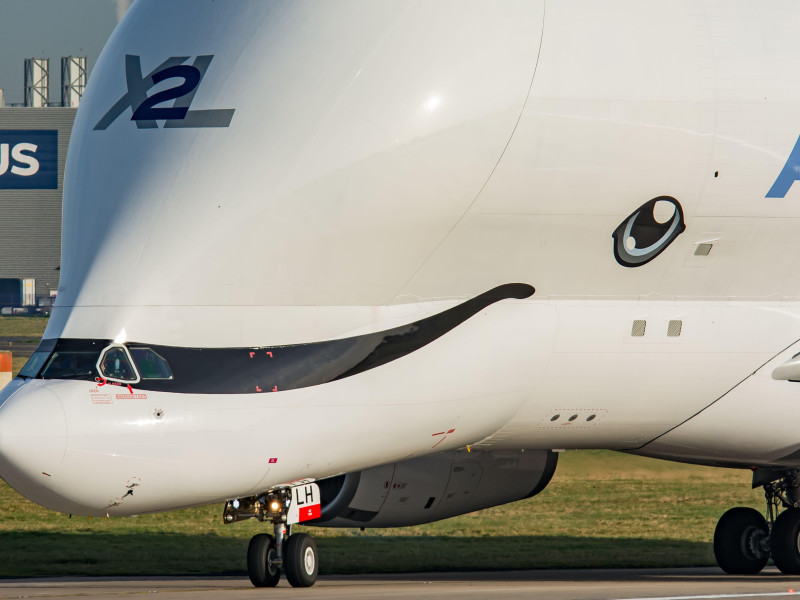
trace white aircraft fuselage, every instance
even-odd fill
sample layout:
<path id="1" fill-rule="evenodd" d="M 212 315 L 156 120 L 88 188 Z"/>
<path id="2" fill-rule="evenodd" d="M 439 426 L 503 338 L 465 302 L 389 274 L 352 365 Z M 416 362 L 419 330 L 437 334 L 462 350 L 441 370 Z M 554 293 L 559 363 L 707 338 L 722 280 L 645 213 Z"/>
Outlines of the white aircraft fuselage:
<path id="1" fill-rule="evenodd" d="M 125 516 L 247 497 L 301 478 L 317 480 L 446 453 L 492 457 L 563 448 L 606 448 L 689 462 L 744 468 L 800 467 L 800 367 L 786 366 L 800 350 L 800 234 L 800 46 L 797 2 L 525 1 L 161 2 L 138 0 L 112 36 L 94 69 L 74 123 L 64 180 L 62 269 L 59 295 L 35 362 L 0 393 L 0 475 L 24 495 L 47 507 L 74 514 Z M 167 362 L 170 371 L 128 374 L 102 366 L 107 346 L 133 358 L 148 350 Z"/>

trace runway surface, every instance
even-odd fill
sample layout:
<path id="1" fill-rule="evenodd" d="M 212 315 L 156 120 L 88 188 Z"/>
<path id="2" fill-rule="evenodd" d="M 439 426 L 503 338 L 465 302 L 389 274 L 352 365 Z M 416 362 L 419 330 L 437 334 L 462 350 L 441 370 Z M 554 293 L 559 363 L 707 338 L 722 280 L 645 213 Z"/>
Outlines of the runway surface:
<path id="1" fill-rule="evenodd" d="M 641 599 L 680 600 L 767 599 L 800 597 L 800 577 L 786 577 L 772 567 L 753 577 L 731 577 L 714 568 L 690 569 L 586 570 L 567 570 L 418 574 L 378 576 L 323 576 L 313 588 L 293 589 L 283 580 L 275 589 L 254 589 L 246 577 L 140 577 L 118 578 L 41 578 L 0 580 L 0 599 L 85 597 L 91 599 L 147 596 L 161 600 L 188 600 L 230 598 L 245 600 L 251 598 L 289 598 L 293 600 L 311 598 L 341 599 L 364 598 L 403 599 L 484 598 L 562 600 L 594 600 Z"/>

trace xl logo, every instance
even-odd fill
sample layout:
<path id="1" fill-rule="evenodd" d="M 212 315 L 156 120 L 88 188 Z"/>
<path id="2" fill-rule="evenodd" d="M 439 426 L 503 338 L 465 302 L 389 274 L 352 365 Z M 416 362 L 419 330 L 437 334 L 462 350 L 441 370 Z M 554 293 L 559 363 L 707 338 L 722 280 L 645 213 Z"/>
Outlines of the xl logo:
<path id="1" fill-rule="evenodd" d="M 57 146 L 58 132 L 54 130 L 0 130 L 0 189 L 57 189 Z"/>
<path id="2" fill-rule="evenodd" d="M 135 122 L 138 128 L 158 128 L 157 120 L 164 120 L 164 128 L 184 128 L 229 127 L 235 109 L 189 110 L 198 88 L 214 56 L 212 55 L 197 56 L 191 64 L 184 64 L 190 57 L 170 57 L 147 75 L 142 77 L 140 57 L 136 55 L 125 55 L 125 66 L 127 91 L 106 113 L 95 126 L 93 130 L 104 130 L 129 108 L 132 112 L 131 120 Z M 148 96 L 149 90 L 161 82 L 171 79 L 179 80 L 174 86 Z M 161 106 L 173 100 L 172 106 Z"/>

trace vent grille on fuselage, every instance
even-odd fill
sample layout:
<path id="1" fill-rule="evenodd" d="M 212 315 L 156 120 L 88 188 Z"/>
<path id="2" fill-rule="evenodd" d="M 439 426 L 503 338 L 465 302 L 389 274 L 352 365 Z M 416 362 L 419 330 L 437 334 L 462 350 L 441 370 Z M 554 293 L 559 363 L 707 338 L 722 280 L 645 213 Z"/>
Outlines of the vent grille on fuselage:
<path id="1" fill-rule="evenodd" d="M 631 337 L 642 337 L 645 335 L 646 325 L 646 320 L 634 320 L 632 324 L 631 333 Z"/>
<path id="2" fill-rule="evenodd" d="M 681 335 L 682 327 L 682 320 L 670 320 L 668 325 L 667 336 L 670 337 L 677 337 Z"/>

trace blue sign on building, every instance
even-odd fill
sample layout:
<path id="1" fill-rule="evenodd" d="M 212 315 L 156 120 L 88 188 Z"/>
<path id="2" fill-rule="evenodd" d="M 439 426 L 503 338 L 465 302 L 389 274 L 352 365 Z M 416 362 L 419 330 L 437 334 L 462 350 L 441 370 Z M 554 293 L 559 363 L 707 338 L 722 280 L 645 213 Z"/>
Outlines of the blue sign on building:
<path id="1" fill-rule="evenodd" d="M 0 189 L 58 189 L 58 132 L 54 130 L 0 130 Z"/>

